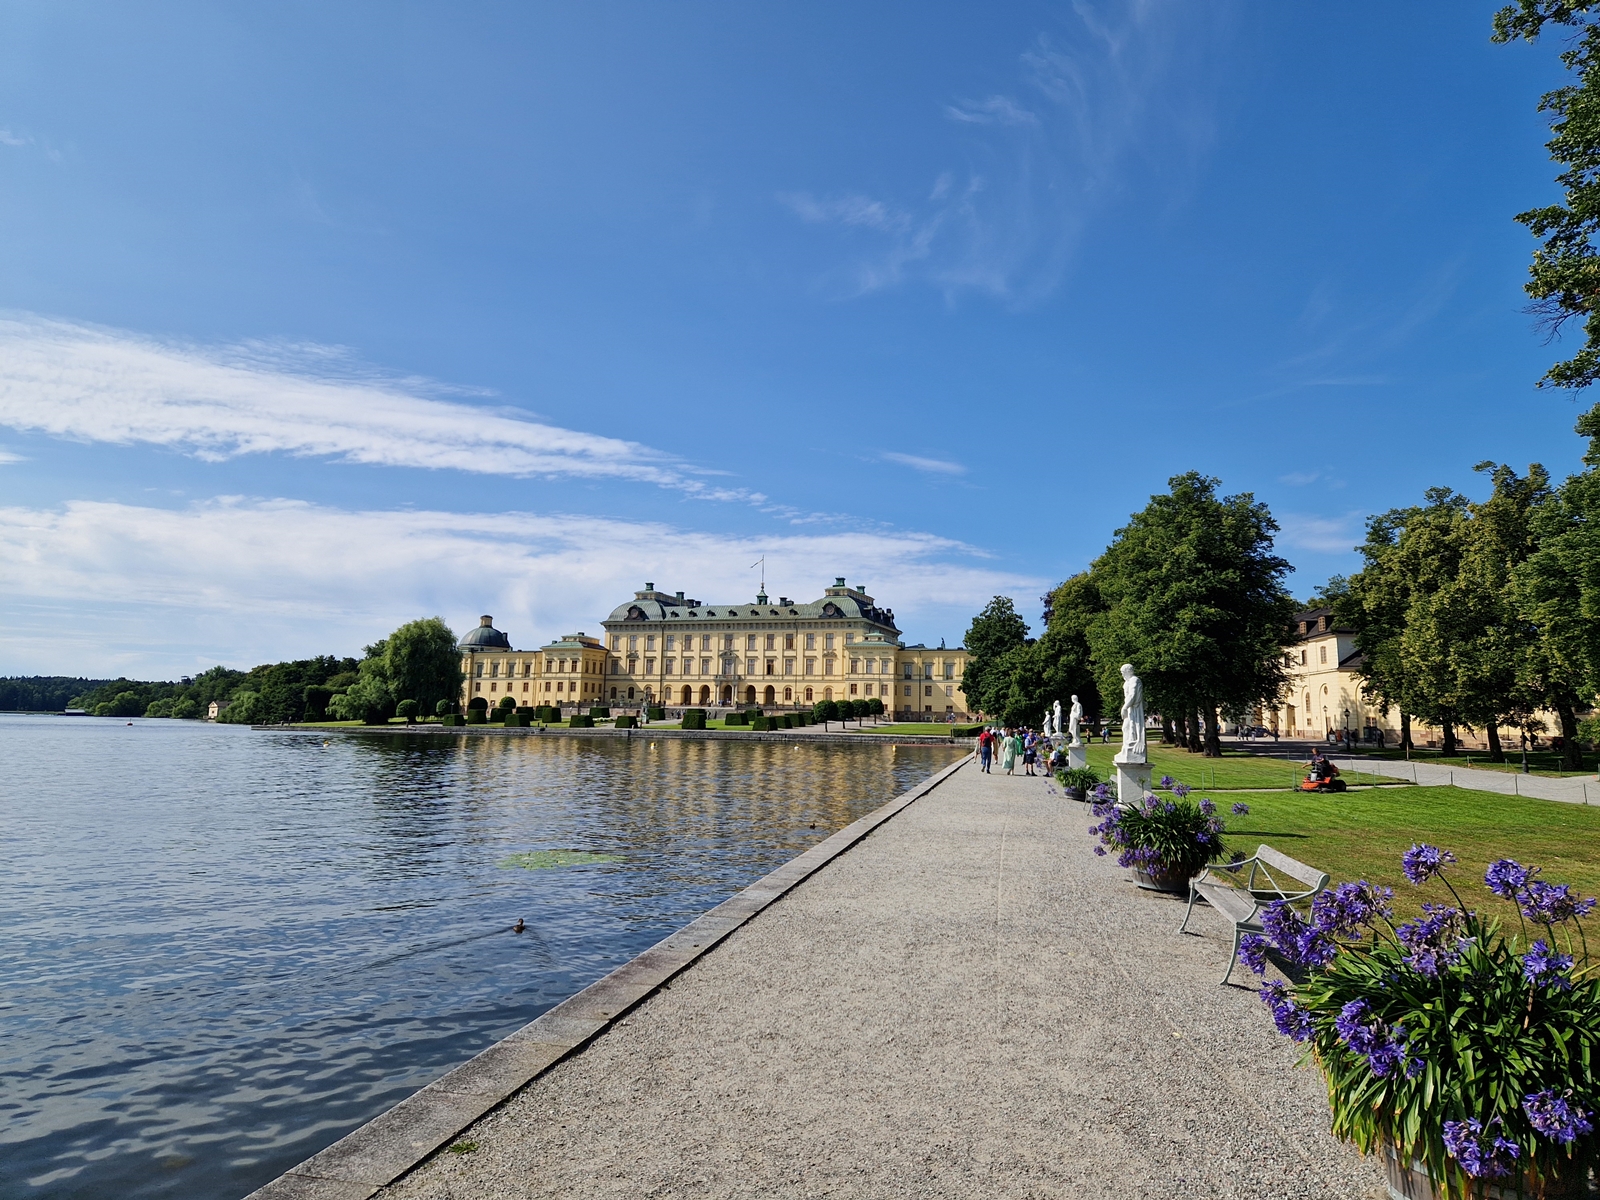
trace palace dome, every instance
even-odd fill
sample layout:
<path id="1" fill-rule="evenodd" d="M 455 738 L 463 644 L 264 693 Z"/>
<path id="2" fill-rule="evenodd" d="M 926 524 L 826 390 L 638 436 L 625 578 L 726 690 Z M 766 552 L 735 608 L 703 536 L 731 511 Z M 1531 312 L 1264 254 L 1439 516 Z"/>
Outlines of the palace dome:
<path id="1" fill-rule="evenodd" d="M 499 649 L 510 650 L 511 646 L 508 636 L 493 627 L 491 615 L 482 615 L 480 619 L 480 625 L 470 631 L 461 639 L 459 646 L 463 649 Z"/>

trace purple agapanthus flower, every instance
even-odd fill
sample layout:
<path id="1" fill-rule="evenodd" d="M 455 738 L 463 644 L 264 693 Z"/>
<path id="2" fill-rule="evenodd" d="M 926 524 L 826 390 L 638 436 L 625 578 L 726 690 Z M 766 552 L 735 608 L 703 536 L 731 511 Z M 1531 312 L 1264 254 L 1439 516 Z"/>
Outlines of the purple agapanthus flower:
<path id="1" fill-rule="evenodd" d="M 1525 979 L 1531 984 L 1551 986 L 1559 990 L 1570 990 L 1571 982 L 1566 973 L 1573 963 L 1572 957 L 1562 954 L 1548 946 L 1544 940 L 1537 940 L 1522 959 Z"/>
<path id="2" fill-rule="evenodd" d="M 1393 1074 L 1404 1065 L 1406 1057 L 1403 1027 L 1398 1025 L 1391 1027 L 1373 1014 L 1367 1001 L 1358 999 L 1344 1005 L 1334 1025 L 1340 1038 L 1352 1051 L 1365 1057 L 1374 1075 L 1383 1078 Z"/>
<path id="3" fill-rule="evenodd" d="M 1409 965 L 1423 975 L 1434 978 L 1461 958 L 1471 939 L 1463 935 L 1463 922 L 1461 910 L 1450 906 L 1423 904 L 1424 918 L 1403 924 L 1396 929 L 1396 936 L 1407 952 L 1406 960 Z"/>
<path id="4" fill-rule="evenodd" d="M 1593 1128 L 1589 1113 L 1571 1102 L 1571 1091 L 1559 1094 L 1551 1088 L 1523 1097 L 1523 1108 L 1535 1130 L 1547 1137 L 1569 1144 L 1577 1138 L 1589 1134 Z"/>
<path id="5" fill-rule="evenodd" d="M 1514 860 L 1502 859 L 1491 864 L 1485 874 L 1485 882 L 1492 892 L 1506 899 L 1515 899 L 1517 894 L 1537 872 L 1539 868 L 1526 868 Z"/>
<path id="6" fill-rule="evenodd" d="M 1171 789 L 1174 795 L 1180 798 L 1184 798 L 1190 793 L 1191 789 L 1187 784 L 1177 783 Z"/>
<path id="7" fill-rule="evenodd" d="M 1238 953 L 1239 961 L 1258 976 L 1264 974 L 1267 963 L 1266 954 L 1269 944 L 1265 938 L 1259 935 L 1249 934 L 1241 938 Z"/>
<path id="8" fill-rule="evenodd" d="M 1098 856 L 1106 856 L 1106 851 L 1103 846 L 1097 845 L 1094 848 L 1094 853 Z"/>
<path id="9" fill-rule="evenodd" d="M 1280 981 L 1271 981 L 1263 986 L 1259 994 L 1271 1013 L 1275 1025 L 1279 1032 L 1299 1043 L 1309 1039 L 1312 1031 L 1308 1012 L 1296 1006 L 1289 996 L 1287 986 Z"/>
<path id="10" fill-rule="evenodd" d="M 1578 900 L 1571 893 L 1570 886 L 1565 884 L 1555 885 L 1536 880 L 1527 884 L 1518 897 L 1523 914 L 1530 920 L 1549 925 L 1558 924 L 1588 915 L 1597 906 L 1594 898 Z"/>
<path id="11" fill-rule="evenodd" d="M 1173 777 L 1169 775 L 1163 775 L 1158 782 L 1158 786 L 1164 789 L 1170 789 L 1173 785 L 1175 781 Z"/>
<path id="12" fill-rule="evenodd" d="M 1439 873 L 1447 864 L 1454 863 L 1456 859 L 1452 852 L 1425 844 L 1414 844 L 1402 857 L 1402 869 L 1408 880 L 1415 885 L 1420 885 Z"/>
<path id="13" fill-rule="evenodd" d="M 1232 812 L 1236 815 L 1247 815 L 1250 810 L 1248 804 L 1241 802 L 1235 802 L 1232 806 Z"/>
<path id="14" fill-rule="evenodd" d="M 1287 902 L 1279 900 L 1270 904 L 1263 909 L 1259 918 L 1264 931 L 1275 947 L 1290 961 L 1304 966 L 1319 967 L 1326 966 L 1337 955 L 1337 946 L 1326 935 L 1310 926 L 1297 915 Z"/>
<path id="15" fill-rule="evenodd" d="M 1312 926 L 1327 937 L 1352 937 L 1371 927 L 1378 919 L 1387 917 L 1391 914 L 1392 889 L 1376 887 L 1365 881 L 1339 885 L 1330 891 L 1319 893 L 1312 904 Z"/>
<path id="16" fill-rule="evenodd" d="M 1501 1123 L 1499 1118 L 1492 1119 L 1487 1128 L 1481 1121 L 1469 1118 L 1462 1121 L 1445 1121 L 1443 1127 L 1443 1139 L 1448 1153 L 1459 1162 L 1468 1175 L 1477 1178 L 1501 1177 L 1510 1174 L 1510 1163 L 1520 1156 L 1520 1148 L 1516 1143 L 1503 1138 L 1493 1132 Z"/>
<path id="17" fill-rule="evenodd" d="M 1199 803 L 1199 808 L 1202 813 L 1207 816 L 1215 815 L 1216 807 L 1212 800 L 1208 798 L 1202 798 Z"/>

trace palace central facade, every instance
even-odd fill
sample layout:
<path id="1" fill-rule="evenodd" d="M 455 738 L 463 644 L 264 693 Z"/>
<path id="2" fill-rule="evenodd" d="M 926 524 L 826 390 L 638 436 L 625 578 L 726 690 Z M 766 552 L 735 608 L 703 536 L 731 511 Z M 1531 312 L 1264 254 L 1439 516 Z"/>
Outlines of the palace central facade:
<path id="1" fill-rule="evenodd" d="M 648 584 L 604 619 L 602 640 L 577 633 L 534 652 L 517 652 L 488 619 L 463 640 L 464 702 L 480 694 L 492 704 L 509 692 L 521 704 L 650 704 L 703 707 L 757 704 L 767 708 L 808 708 L 820 700 L 879 698 L 887 711 L 928 720 L 967 715 L 961 684 L 967 660 L 966 650 L 902 645 L 891 609 L 880 608 L 870 595 L 838 578 L 819 600 L 803 603 L 759 593 L 753 602 L 726 604 L 688 599 L 683 592 L 665 593 Z"/>

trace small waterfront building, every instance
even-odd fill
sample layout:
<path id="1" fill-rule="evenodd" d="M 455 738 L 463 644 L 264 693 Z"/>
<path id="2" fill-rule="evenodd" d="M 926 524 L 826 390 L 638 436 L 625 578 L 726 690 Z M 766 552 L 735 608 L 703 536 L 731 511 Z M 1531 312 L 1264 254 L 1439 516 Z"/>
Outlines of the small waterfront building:
<path id="1" fill-rule="evenodd" d="M 614 704 L 626 708 L 644 705 L 715 707 L 756 704 L 765 708 L 809 708 L 820 700 L 880 699 L 886 710 L 905 720 L 954 720 L 967 716 L 961 685 L 967 663 L 966 649 L 902 644 L 892 610 L 879 606 L 869 594 L 839 578 L 816 601 L 800 602 L 759 592 L 752 603 L 705 603 L 647 585 L 603 620 L 603 641 L 577 632 L 533 651 L 517 651 L 487 615 L 462 640 L 463 704 L 480 695 L 493 708 L 509 693 L 520 706 Z"/>

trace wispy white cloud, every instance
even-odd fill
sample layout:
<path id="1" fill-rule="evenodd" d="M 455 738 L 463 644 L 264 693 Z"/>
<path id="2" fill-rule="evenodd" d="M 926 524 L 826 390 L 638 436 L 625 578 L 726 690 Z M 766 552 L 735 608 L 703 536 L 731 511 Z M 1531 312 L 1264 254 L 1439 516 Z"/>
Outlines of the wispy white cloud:
<path id="1" fill-rule="evenodd" d="M 1280 540 L 1290 548 L 1319 553 L 1350 553 L 1361 540 L 1366 513 L 1356 510 L 1335 516 L 1314 514 L 1282 513 L 1276 514 L 1281 527 Z"/>
<path id="2" fill-rule="evenodd" d="M 1278 477 L 1280 482 L 1292 486 L 1308 486 L 1321 478 L 1321 473 L 1316 471 L 1300 472 L 1286 474 Z"/>
<path id="3" fill-rule="evenodd" d="M 1036 596 L 1047 582 L 994 569 L 973 549 L 936 535 L 899 532 L 846 532 L 728 537 L 662 524 L 558 514 L 349 511 L 293 501 L 222 498 L 179 510 L 79 501 L 57 508 L 0 507 L 0 672 L 135 670 L 158 673 L 355 649 L 415 615 L 441 613 L 462 629 L 488 611 L 521 647 L 578 629 L 597 634 L 599 621 L 647 580 L 715 604 L 748 600 L 756 588 L 747 564 L 764 555 L 769 593 L 813 598 L 838 574 L 867 587 L 915 636 L 960 638 L 968 616 L 996 593 Z"/>
<path id="4" fill-rule="evenodd" d="M 0 128 L 0 145 L 11 147 L 22 147 L 32 144 L 32 138 L 17 134 L 9 129 Z"/>
<path id="5" fill-rule="evenodd" d="M 1037 114 L 1023 108 L 1007 96 L 993 95 L 981 101 L 968 101 L 958 104 L 945 106 L 945 113 L 950 119 L 969 124 L 1037 125 L 1039 121 Z"/>
<path id="6" fill-rule="evenodd" d="M 861 194 L 825 201 L 790 192 L 781 199 L 808 223 L 878 234 L 878 245 L 850 248 L 851 262 L 827 269 L 822 284 L 843 295 L 859 295 L 917 280 L 954 295 L 973 290 L 1019 306 L 1032 303 L 1055 291 L 1089 222 L 1131 188 L 1178 203 L 1187 192 L 1197 163 L 1213 138 L 1212 97 L 1217 75 L 1202 65 L 1230 17 L 1230 5 L 1192 5 L 1173 0 L 1113 0 L 1100 6 L 1077 3 L 1052 32 L 1038 35 L 1019 55 L 1013 92 L 945 102 L 939 107 L 962 141 L 952 152 L 964 167 L 940 172 L 924 200 L 915 198 L 926 185 L 907 183 L 901 199 Z"/>
<path id="7" fill-rule="evenodd" d="M 431 381 L 388 377 L 361 368 L 335 347 L 249 345 L 221 348 L 178 345 L 119 331 L 23 315 L 0 320 L 0 426 L 83 441 L 165 446 L 211 461 L 265 453 L 328 457 L 355 464 L 449 470 L 518 477 L 559 476 L 637 481 L 670 488 L 697 498 L 763 502 L 762 494 L 706 481 L 707 472 L 641 444 L 551 425 L 517 410 L 464 403 Z"/>
<path id="8" fill-rule="evenodd" d="M 0 465 L 7 465 L 25 461 L 23 457 L 7 449 L 3 446 L 0 446 Z"/>
<path id="9" fill-rule="evenodd" d="M 961 475 L 967 473 L 967 468 L 962 464 L 951 461 L 907 454 L 899 452 L 885 451 L 880 455 L 884 460 L 897 463 L 927 473 L 950 475 Z"/>

